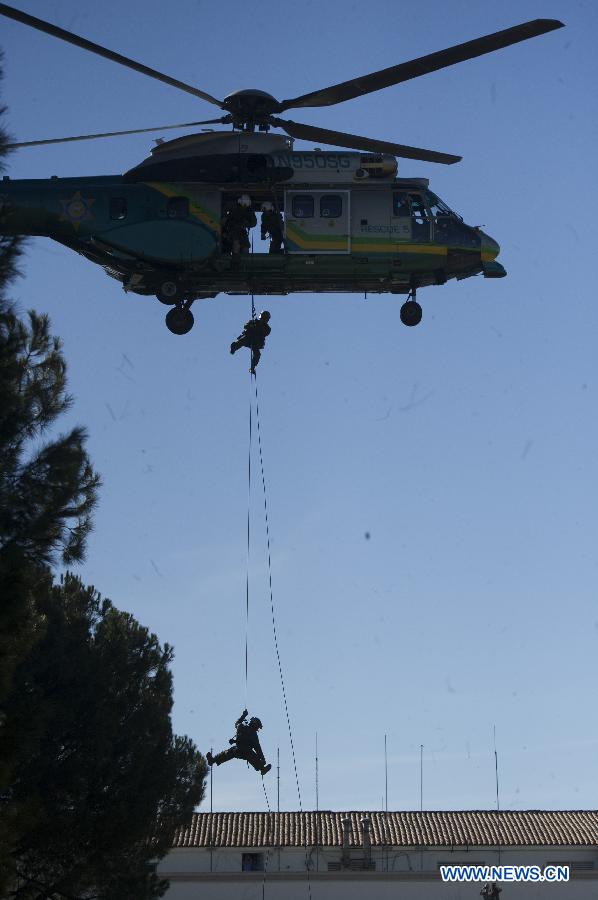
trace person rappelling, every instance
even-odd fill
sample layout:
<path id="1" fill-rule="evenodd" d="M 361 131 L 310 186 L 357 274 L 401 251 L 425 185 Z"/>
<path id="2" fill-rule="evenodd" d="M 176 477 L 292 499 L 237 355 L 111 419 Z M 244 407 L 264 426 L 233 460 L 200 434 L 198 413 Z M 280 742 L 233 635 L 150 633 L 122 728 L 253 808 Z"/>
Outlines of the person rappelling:
<path id="1" fill-rule="evenodd" d="M 225 762 L 235 758 L 243 760 L 249 763 L 264 776 L 271 768 L 271 764 L 267 764 L 258 737 L 258 732 L 263 726 L 258 717 L 252 717 L 247 724 L 246 719 L 249 710 L 245 709 L 235 723 L 236 734 L 234 738 L 229 739 L 230 748 L 221 752 L 214 756 L 209 751 L 206 755 L 207 762 L 211 767 L 214 763 L 218 766 Z"/>
<path id="2" fill-rule="evenodd" d="M 236 340 L 231 343 L 230 348 L 230 353 L 233 354 L 242 347 L 246 347 L 251 349 L 251 365 L 250 372 L 255 375 L 255 369 L 259 362 L 261 355 L 261 350 L 264 349 L 266 337 L 271 333 L 271 329 L 268 323 L 271 317 L 271 313 L 264 309 L 257 318 L 253 318 L 245 323 L 243 330 Z"/>

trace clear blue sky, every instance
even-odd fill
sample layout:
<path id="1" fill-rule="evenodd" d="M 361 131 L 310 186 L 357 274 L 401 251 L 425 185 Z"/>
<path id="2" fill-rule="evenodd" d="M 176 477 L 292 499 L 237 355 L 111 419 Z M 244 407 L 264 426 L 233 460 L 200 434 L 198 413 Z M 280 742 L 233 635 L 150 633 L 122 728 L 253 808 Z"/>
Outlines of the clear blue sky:
<path id="1" fill-rule="evenodd" d="M 388 800 L 390 808 L 419 808 L 419 753 L 424 744 L 424 807 L 491 808 L 495 802 L 493 728 L 496 724 L 502 808 L 588 808 L 597 807 L 598 545 L 596 502 L 598 467 L 597 303 L 595 277 L 597 5 L 534 0 L 514 2 L 394 2 L 214 3 L 180 0 L 161 9 L 137 0 L 82 4 L 73 0 L 21 0 L 19 7 L 220 97 L 240 87 L 260 87 L 283 99 L 539 17 L 562 19 L 566 29 L 330 109 L 304 110 L 301 121 L 464 155 L 452 168 L 401 160 L 399 175 L 430 176 L 432 188 L 471 224 L 480 224 L 499 241 L 507 280 L 473 279 L 421 291 L 425 319 L 415 330 L 400 326 L 398 298 L 307 294 L 268 299 L 273 331 L 258 373 L 269 500 L 274 588 L 281 650 L 304 808 L 315 808 L 314 743 L 318 731 L 320 808 L 381 808 L 384 794 L 384 734 L 388 742 Z M 228 345 L 250 313 L 248 299 L 223 296 L 195 307 L 196 326 L 187 337 L 174 337 L 163 326 L 164 307 L 152 298 L 127 296 L 101 270 L 49 240 L 32 240 L 15 296 L 21 306 L 47 312 L 64 345 L 75 403 L 67 421 L 88 426 L 90 452 L 105 482 L 82 577 L 176 648 L 174 729 L 190 735 L 202 750 L 224 747 L 246 698 L 244 675 L 248 400 L 247 358 L 228 354 Z M 0 23 L 9 129 L 20 140 L 149 126 L 212 117 L 213 106 L 5 19 Z M 263 719 L 262 743 L 269 759 L 281 758 L 281 808 L 298 805 L 270 622 L 261 495 L 256 490 L 253 520 L 248 707 Z M 122 173 L 146 155 L 153 136 L 143 136 L 20 151 L 10 161 L 13 178 Z M 238 762 L 214 772 L 215 809 L 264 809 L 260 779 Z M 276 804 L 274 772 L 266 783 Z"/>

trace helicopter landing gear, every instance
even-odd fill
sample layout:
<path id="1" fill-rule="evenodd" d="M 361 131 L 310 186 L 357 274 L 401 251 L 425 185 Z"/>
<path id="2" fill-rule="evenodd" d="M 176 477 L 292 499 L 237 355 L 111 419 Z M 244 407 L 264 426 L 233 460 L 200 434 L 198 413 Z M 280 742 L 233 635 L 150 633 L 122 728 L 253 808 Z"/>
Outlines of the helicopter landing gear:
<path id="1" fill-rule="evenodd" d="M 180 300 L 180 288 L 176 281 L 169 280 L 161 283 L 158 288 L 156 295 L 159 300 L 166 305 L 174 305 Z"/>
<path id="2" fill-rule="evenodd" d="M 422 318 L 422 307 L 416 300 L 416 288 L 412 287 L 408 295 L 407 301 L 401 306 L 400 313 L 401 322 L 405 325 L 411 327 L 418 325 Z"/>
<path id="3" fill-rule="evenodd" d="M 192 300 L 177 303 L 166 315 L 165 321 L 167 327 L 171 333 L 178 335 L 183 335 L 188 333 L 192 328 L 194 324 L 194 318 L 190 308 Z"/>

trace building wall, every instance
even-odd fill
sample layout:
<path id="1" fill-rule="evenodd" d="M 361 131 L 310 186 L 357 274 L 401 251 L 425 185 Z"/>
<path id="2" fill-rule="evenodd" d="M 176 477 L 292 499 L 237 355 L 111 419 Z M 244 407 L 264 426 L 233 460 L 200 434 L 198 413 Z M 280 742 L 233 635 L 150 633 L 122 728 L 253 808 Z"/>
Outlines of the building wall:
<path id="1" fill-rule="evenodd" d="M 175 849 L 159 864 L 158 873 L 171 881 L 166 900 L 290 900 L 303 900 L 311 895 L 312 900 L 439 900 L 471 900 L 480 896 L 481 883 L 456 884 L 442 883 L 438 873 L 438 863 L 498 865 L 497 848 L 438 848 L 422 851 L 418 848 L 390 848 L 384 851 L 377 848 L 371 852 L 376 871 L 328 871 L 328 862 L 340 862 L 341 848 L 331 848 L 309 853 L 309 886 L 306 871 L 306 854 L 303 848 L 272 849 L 264 854 L 265 872 L 241 871 L 242 854 L 260 852 L 260 847 L 210 850 L 202 848 Z M 557 884 L 520 883 L 502 884 L 501 900 L 598 900 L 598 848 L 511 848 L 501 851 L 500 864 L 535 865 L 543 867 L 548 863 L 573 865 L 570 882 Z M 351 850 L 351 857 L 356 866 L 363 857 L 360 850 Z"/>

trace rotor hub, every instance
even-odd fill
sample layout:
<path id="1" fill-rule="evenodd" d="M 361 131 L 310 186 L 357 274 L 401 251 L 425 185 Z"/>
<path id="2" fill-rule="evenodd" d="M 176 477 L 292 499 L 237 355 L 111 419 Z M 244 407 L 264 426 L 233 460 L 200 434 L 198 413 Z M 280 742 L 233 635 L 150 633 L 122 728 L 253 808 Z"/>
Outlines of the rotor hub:
<path id="1" fill-rule="evenodd" d="M 269 93 L 256 89 L 246 89 L 233 92 L 225 97 L 222 106 L 231 116 L 234 126 L 248 130 L 252 130 L 257 126 L 265 130 L 269 127 L 271 114 L 281 112 L 281 104 Z"/>

